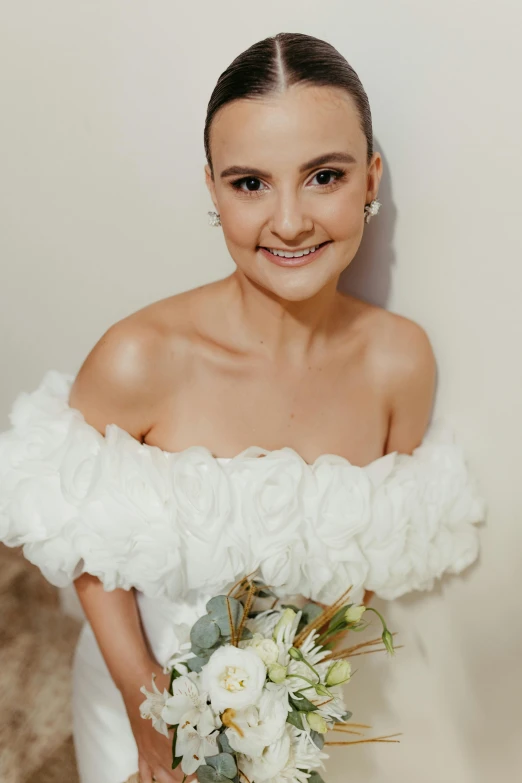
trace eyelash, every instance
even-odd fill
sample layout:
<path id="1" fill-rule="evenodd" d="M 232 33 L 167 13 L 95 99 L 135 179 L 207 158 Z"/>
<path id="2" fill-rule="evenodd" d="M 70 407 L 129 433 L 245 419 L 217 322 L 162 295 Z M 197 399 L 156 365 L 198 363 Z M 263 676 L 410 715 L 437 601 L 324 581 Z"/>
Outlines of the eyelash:
<path id="1" fill-rule="evenodd" d="M 250 176 L 245 176 L 231 183 L 232 187 L 237 191 L 249 197 L 254 196 L 258 196 L 265 191 L 263 190 L 258 190 L 252 191 L 244 190 L 241 186 L 245 181 L 254 180 L 261 181 L 258 177 Z M 334 180 L 326 185 L 320 185 L 314 186 L 323 189 L 331 187 L 346 178 L 346 171 L 339 169 L 324 169 L 315 173 L 314 178 L 320 174 L 329 173 L 334 176 Z"/>

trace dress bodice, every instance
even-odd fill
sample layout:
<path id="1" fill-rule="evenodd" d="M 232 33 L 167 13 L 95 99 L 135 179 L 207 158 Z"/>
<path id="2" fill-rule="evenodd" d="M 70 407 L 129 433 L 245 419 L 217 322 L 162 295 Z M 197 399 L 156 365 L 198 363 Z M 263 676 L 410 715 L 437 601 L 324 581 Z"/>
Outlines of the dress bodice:
<path id="1" fill-rule="evenodd" d="M 0 435 L 0 539 L 9 546 L 23 545 L 25 556 L 39 567 L 49 582 L 64 587 L 85 571 L 99 577 L 106 590 L 135 587 L 147 599 L 191 605 L 221 591 L 243 575 L 258 569 L 261 578 L 281 596 L 299 594 L 328 604 L 353 584 L 352 600 L 361 600 L 365 588 L 390 600 L 412 590 L 427 590 L 446 572 L 459 573 L 478 557 L 478 523 L 485 519 L 485 504 L 448 423 L 440 418 L 432 422 L 421 445 L 410 455 L 393 452 L 363 467 L 353 466 L 346 458 L 326 453 L 309 465 L 290 447 L 269 451 L 254 446 L 231 458 L 214 457 L 206 447 L 194 446 L 175 453 L 141 443 L 114 423 L 108 425 L 104 436 L 86 422 L 81 412 L 67 404 L 74 376 L 49 369 L 36 391 L 19 393 L 10 412 L 11 428 Z"/>

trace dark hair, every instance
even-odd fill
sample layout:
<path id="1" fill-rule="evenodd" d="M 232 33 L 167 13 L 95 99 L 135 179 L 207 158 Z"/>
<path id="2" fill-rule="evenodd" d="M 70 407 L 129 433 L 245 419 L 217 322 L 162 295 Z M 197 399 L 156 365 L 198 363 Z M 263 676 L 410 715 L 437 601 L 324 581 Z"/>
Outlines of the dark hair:
<path id="1" fill-rule="evenodd" d="M 235 58 L 225 71 L 219 77 L 208 104 L 204 132 L 204 142 L 206 158 L 213 175 L 210 147 L 210 130 L 213 119 L 218 110 L 237 99 L 253 99 L 283 91 L 287 88 L 300 83 L 321 86 L 339 87 L 349 93 L 355 102 L 360 116 L 361 126 L 367 141 L 367 163 L 373 157 L 373 142 L 372 119 L 368 97 L 356 72 L 339 52 L 330 44 L 313 36 L 297 33 L 280 33 L 254 44 Z"/>

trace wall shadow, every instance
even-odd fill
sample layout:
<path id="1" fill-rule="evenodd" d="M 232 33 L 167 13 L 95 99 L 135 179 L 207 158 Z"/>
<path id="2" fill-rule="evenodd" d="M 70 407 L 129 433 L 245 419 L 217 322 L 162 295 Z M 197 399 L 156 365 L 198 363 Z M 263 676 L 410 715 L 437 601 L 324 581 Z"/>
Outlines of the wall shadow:
<path id="1" fill-rule="evenodd" d="M 386 308 L 391 291 L 392 269 L 396 260 L 393 242 L 397 211 L 393 201 L 391 177 L 386 157 L 376 141 L 375 148 L 379 150 L 383 159 L 383 173 L 379 189 L 378 199 L 381 203 L 380 211 L 364 227 L 364 231 L 360 246 L 352 262 L 340 276 L 338 287 L 342 292 L 351 294 L 368 302 Z"/>

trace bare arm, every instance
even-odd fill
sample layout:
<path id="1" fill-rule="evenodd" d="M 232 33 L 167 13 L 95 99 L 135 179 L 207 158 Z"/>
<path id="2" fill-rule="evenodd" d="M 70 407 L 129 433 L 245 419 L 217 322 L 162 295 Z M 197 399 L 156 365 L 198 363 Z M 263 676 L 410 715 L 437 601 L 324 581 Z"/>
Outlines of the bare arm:
<path id="1" fill-rule="evenodd" d="M 139 708 L 145 697 L 139 692 L 142 685 L 151 690 L 151 675 L 156 673 L 159 690 L 168 687 L 169 678 L 154 658 L 142 627 L 134 589 L 106 591 L 98 577 L 85 573 L 75 580 L 75 587 L 86 616 L 91 626 L 112 679 L 122 695 L 138 749 L 140 779 L 144 783 L 152 783 L 153 777 L 160 783 L 176 783 L 181 780 L 180 770 L 172 771 L 171 739 L 157 732 L 150 721 L 141 718 Z M 126 320 L 115 325 L 104 335 L 85 360 L 71 389 L 69 404 L 82 412 L 85 420 L 104 435 L 107 424 L 114 423 L 141 441 L 152 425 L 159 387 L 155 377 L 155 367 L 161 364 L 162 341 L 147 324 Z"/>
<path id="2" fill-rule="evenodd" d="M 99 646 L 112 678 L 119 690 L 123 692 L 135 688 L 139 692 L 140 685 L 146 685 L 150 690 L 151 671 L 157 672 L 159 667 L 152 654 L 143 632 L 136 602 L 134 590 L 117 589 L 106 593 L 98 577 L 85 573 L 75 580 L 75 587 L 86 616 L 94 632 Z"/>
<path id="3" fill-rule="evenodd" d="M 150 348 L 151 337 L 124 321 L 115 325 L 105 333 L 87 357 L 74 382 L 69 397 L 69 404 L 82 412 L 86 421 L 104 434 L 107 424 L 116 423 L 141 441 L 143 428 L 148 428 L 150 422 L 144 421 L 144 394 L 142 380 L 148 369 L 147 348 Z M 75 582 L 75 587 L 86 616 L 94 632 L 113 680 L 121 690 L 125 684 L 124 679 L 142 675 L 144 669 L 150 666 L 152 657 L 142 631 L 134 592 L 120 589 L 106 592 L 98 578 L 89 574 L 82 574 Z"/>

